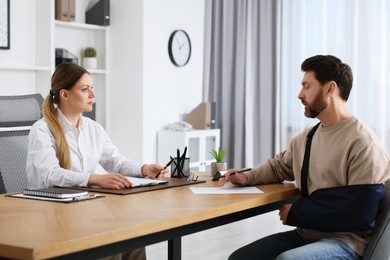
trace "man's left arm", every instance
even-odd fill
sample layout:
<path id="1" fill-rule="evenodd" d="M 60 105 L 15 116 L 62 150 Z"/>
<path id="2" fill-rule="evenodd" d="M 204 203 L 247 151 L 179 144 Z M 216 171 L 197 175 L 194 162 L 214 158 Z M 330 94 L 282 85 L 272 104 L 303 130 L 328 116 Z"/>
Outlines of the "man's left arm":
<path id="1" fill-rule="evenodd" d="M 318 230 L 334 232 L 362 231 L 371 229 L 375 227 L 375 221 L 379 211 L 380 205 L 385 195 L 385 188 L 383 184 L 388 177 L 389 171 L 389 162 L 387 154 L 379 146 L 373 145 L 362 145 L 355 146 L 355 150 L 352 154 L 349 162 L 348 177 L 348 186 L 342 186 L 316 190 L 307 197 L 303 197 L 294 203 L 289 212 L 286 223 L 289 225 Z"/>
<path id="2" fill-rule="evenodd" d="M 369 230 L 375 227 L 375 221 L 378 214 L 381 202 L 385 195 L 385 188 L 383 184 L 369 184 L 365 185 L 358 185 L 330 188 L 317 190 L 308 196 L 302 197 L 292 205 L 288 215 L 286 225 L 331 232 L 340 232 L 363 231 Z"/>

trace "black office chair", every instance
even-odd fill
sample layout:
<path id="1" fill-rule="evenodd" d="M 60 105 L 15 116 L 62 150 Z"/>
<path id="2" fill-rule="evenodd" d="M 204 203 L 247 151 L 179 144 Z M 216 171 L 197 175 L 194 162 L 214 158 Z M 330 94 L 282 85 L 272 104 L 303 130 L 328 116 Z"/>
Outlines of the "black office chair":
<path id="1" fill-rule="evenodd" d="M 8 96 L 0 96 L 0 193 L 6 193 L 20 191 L 27 187 L 26 163 L 28 144 L 28 136 L 30 127 L 38 120 L 42 117 L 42 112 L 43 97 L 39 94 L 29 94 L 31 95 Z"/>
<path id="2" fill-rule="evenodd" d="M 379 260 L 390 259 L 390 199 L 390 179 L 386 183 L 386 198 L 382 205 L 383 205 L 383 210 L 380 216 L 372 237 L 366 250 L 363 260 Z"/>

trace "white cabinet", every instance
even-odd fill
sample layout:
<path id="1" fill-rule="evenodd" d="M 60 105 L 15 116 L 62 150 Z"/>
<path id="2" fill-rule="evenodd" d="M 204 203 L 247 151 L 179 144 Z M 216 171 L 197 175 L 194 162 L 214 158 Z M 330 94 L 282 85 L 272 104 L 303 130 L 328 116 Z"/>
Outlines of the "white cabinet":
<path id="1" fill-rule="evenodd" d="M 11 30 L 11 42 L 10 49 L 0 52 L 0 95 L 14 95 L 38 92 L 46 97 L 49 92 L 51 75 L 55 67 L 55 48 L 63 48 L 78 56 L 79 65 L 82 65 L 82 50 L 89 45 L 97 48 L 98 68 L 93 70 L 89 70 L 94 81 L 94 89 L 96 93 L 96 120 L 105 127 L 109 125 L 107 121 L 109 93 L 107 66 L 108 54 L 109 27 L 85 24 L 85 12 L 91 0 L 76 0 L 76 16 L 74 22 L 66 22 L 55 20 L 55 0 L 20 0 L 11 2 Z M 27 21 L 23 25 L 16 21 Z"/>
<path id="2" fill-rule="evenodd" d="M 210 166 L 215 160 L 211 153 L 210 153 L 212 149 L 218 149 L 220 146 L 220 129 L 212 129 L 208 130 L 201 130 L 181 131 L 163 130 L 158 132 L 157 141 L 157 159 L 159 164 L 164 165 L 169 161 L 170 156 L 175 157 L 179 148 L 182 154 L 186 146 L 187 148 L 187 155 L 190 159 L 190 167 L 191 171 L 210 171 Z"/>

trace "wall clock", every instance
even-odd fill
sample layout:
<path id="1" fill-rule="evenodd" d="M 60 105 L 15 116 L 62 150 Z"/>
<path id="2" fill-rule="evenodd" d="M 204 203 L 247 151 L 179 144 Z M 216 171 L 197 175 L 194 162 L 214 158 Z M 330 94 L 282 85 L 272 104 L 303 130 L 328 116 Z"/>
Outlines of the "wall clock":
<path id="1" fill-rule="evenodd" d="M 181 67 L 186 65 L 189 61 L 191 54 L 191 42 L 189 37 L 187 33 L 183 30 L 175 30 L 170 36 L 168 44 L 168 51 L 170 59 L 175 66 Z"/>

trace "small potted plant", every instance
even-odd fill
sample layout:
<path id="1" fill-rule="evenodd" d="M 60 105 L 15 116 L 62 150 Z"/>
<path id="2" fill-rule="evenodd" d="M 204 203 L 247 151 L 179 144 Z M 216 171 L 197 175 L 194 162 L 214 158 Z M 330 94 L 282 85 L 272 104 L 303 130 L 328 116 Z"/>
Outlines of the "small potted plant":
<path id="1" fill-rule="evenodd" d="M 83 52 L 83 67 L 87 69 L 96 69 L 97 67 L 97 57 L 96 59 L 97 54 L 96 49 L 93 47 L 86 47 Z"/>
<path id="2" fill-rule="evenodd" d="M 224 160 L 225 156 L 227 153 L 228 152 L 224 149 L 218 148 L 218 150 L 212 149 L 212 151 L 210 152 L 213 156 L 215 160 L 215 162 L 212 162 L 211 165 L 211 175 L 213 178 L 218 171 L 223 171 L 227 170 L 227 164 Z"/>

